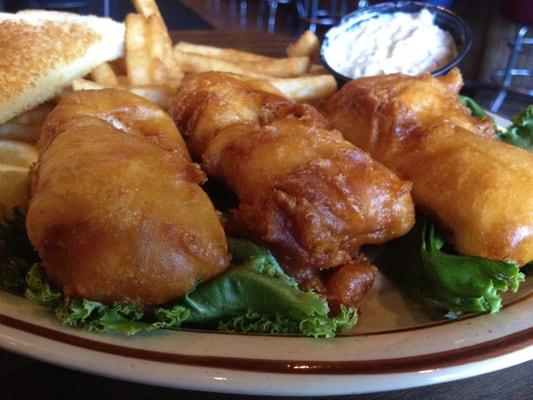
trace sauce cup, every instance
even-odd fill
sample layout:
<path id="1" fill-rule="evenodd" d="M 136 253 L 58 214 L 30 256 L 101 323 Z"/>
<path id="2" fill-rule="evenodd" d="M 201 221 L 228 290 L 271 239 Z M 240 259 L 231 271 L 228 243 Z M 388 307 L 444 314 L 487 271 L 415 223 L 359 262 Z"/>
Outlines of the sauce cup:
<path id="1" fill-rule="evenodd" d="M 320 59 L 325 66 L 335 77 L 340 86 L 353 79 L 335 70 L 328 61 L 326 55 L 326 51 L 332 43 L 342 35 L 347 33 L 355 29 L 362 23 L 378 17 L 384 14 L 390 14 L 399 12 L 408 13 L 417 13 L 424 9 L 426 9 L 434 15 L 434 24 L 446 31 L 451 35 L 455 42 L 457 50 L 457 55 L 447 64 L 431 72 L 434 76 L 443 75 L 461 62 L 471 47 L 472 41 L 471 30 L 464 20 L 448 9 L 441 7 L 419 2 L 388 2 L 360 9 L 347 15 L 341 20 L 339 24 L 329 30 L 325 35 L 321 46 L 320 55 Z"/>

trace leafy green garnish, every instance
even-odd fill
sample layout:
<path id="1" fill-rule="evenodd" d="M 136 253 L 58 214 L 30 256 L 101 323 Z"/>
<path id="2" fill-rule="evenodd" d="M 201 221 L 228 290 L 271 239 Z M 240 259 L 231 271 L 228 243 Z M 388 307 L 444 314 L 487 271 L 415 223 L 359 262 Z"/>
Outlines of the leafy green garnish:
<path id="1" fill-rule="evenodd" d="M 248 241 L 239 239 L 229 239 L 230 250 L 233 255 L 233 264 L 226 273 L 215 279 L 198 285 L 196 289 L 174 304 L 147 310 L 133 304 L 114 303 L 109 305 L 85 299 L 64 299 L 59 291 L 48 280 L 45 272 L 32 249 L 26 234 L 23 215 L 15 212 L 1 227 L 0 233 L 1 249 L 4 256 L 0 261 L 0 287 L 23 294 L 29 301 L 54 309 L 56 317 L 66 326 L 87 329 L 91 331 L 131 335 L 163 328 L 174 329 L 184 324 L 188 325 L 213 327 L 223 331 L 240 332 L 298 334 L 317 337 L 332 337 L 342 329 L 352 327 L 357 321 L 356 309 L 343 307 L 337 316 L 330 316 L 327 301 L 316 293 L 300 291 L 295 280 L 287 276 L 269 251 Z M 7 253 L 16 253 L 13 258 Z"/>
<path id="2" fill-rule="evenodd" d="M 4 289 L 4 290 L 21 294 L 23 293 L 26 287 L 26 283 L 25 278 L 28 271 L 31 267 L 25 260 L 14 257 L 11 258 L 0 260 L 0 288 Z"/>
<path id="3" fill-rule="evenodd" d="M 184 298 L 182 304 L 192 311 L 188 321 L 205 324 L 223 321 L 218 325 L 220 329 L 234 331 L 250 331 L 266 333 L 280 333 L 303 334 L 309 336 L 333 337 L 341 329 L 352 326 L 357 322 L 356 309 L 348 308 L 342 310 L 337 317 L 330 317 L 327 301 L 312 291 L 306 292 L 300 290 L 296 282 L 285 274 L 271 253 L 265 249 L 245 240 L 239 239 L 229 239 L 230 251 L 233 255 L 236 264 L 220 277 L 198 287 Z"/>
<path id="4" fill-rule="evenodd" d="M 512 125 L 503 132 L 498 135 L 499 139 L 505 142 L 528 150 L 533 151 L 533 104 L 528 106 L 512 119 Z"/>
<path id="5" fill-rule="evenodd" d="M 25 278 L 27 273 L 33 264 L 38 261 L 38 257 L 31 245 L 27 236 L 25 224 L 25 217 L 19 209 L 14 209 L 5 215 L 3 220 L 0 221 L 0 286 L 6 290 L 14 292 L 22 293 L 26 287 Z"/>
<path id="6" fill-rule="evenodd" d="M 30 269 L 27 273 L 25 278 L 26 288 L 24 294 L 27 299 L 36 304 L 52 307 L 57 307 L 61 302 L 62 296 L 59 291 L 52 289 L 48 281 L 44 270 L 40 264 L 36 263 Z"/>
<path id="7" fill-rule="evenodd" d="M 482 117 L 487 116 L 487 115 L 482 107 L 477 104 L 473 99 L 467 96 L 461 95 L 459 95 L 459 99 L 470 111 L 472 116 L 475 117 Z"/>
<path id="8" fill-rule="evenodd" d="M 529 105 L 512 119 L 512 125 L 507 128 L 503 128 L 497 127 L 497 133 L 496 138 L 506 143 L 532 151 L 533 151 L 533 105 Z M 466 96 L 459 96 L 460 101 L 470 110 L 472 116 L 477 117 L 483 117 L 487 116 L 482 107 L 477 104 L 474 100 Z"/>
<path id="9" fill-rule="evenodd" d="M 106 305 L 99 302 L 86 300 L 74 299 L 61 304 L 55 311 L 56 315 L 66 326 L 78 328 L 82 328 L 101 333 L 119 333 L 127 335 L 133 335 L 143 331 L 147 332 L 162 328 L 178 328 L 187 318 L 189 312 L 180 306 L 172 307 L 165 309 L 156 309 L 153 315 L 145 315 L 145 311 L 139 306 L 132 304 L 117 303 L 110 305 Z"/>
<path id="10" fill-rule="evenodd" d="M 335 333 L 343 329 L 353 327 L 357 320 L 357 316 L 355 309 L 346 307 L 342 304 L 338 315 L 332 318 L 325 316 L 316 315 L 313 317 L 304 319 L 299 322 L 289 318 L 284 318 L 279 312 L 271 316 L 257 313 L 249 312 L 224 322 L 220 322 L 218 326 L 219 330 L 231 332 L 247 332 L 277 334 L 289 334 L 300 333 L 306 336 L 323 337 L 333 337 Z"/>
<path id="11" fill-rule="evenodd" d="M 514 292 L 518 289 L 519 284 L 525 280 L 524 274 L 520 272 L 517 264 L 455 254 L 451 251 L 445 251 L 445 241 L 438 233 L 433 223 L 418 215 L 416 224 L 409 234 L 385 245 L 382 255 L 377 261 L 378 265 L 411 296 L 428 304 L 449 310 L 456 315 L 465 312 L 497 312 L 501 307 L 501 298 L 500 293 L 510 290 Z"/>

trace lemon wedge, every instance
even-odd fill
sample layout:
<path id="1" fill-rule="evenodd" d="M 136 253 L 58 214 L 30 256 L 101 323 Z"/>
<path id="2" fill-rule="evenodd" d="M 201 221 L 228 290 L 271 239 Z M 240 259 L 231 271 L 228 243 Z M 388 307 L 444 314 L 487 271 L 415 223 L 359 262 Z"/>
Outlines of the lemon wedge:
<path id="1" fill-rule="evenodd" d="M 29 196 L 29 169 L 25 167 L 5 165 L 0 164 L 0 209 L 9 210 L 15 207 L 26 209 Z"/>
<path id="2" fill-rule="evenodd" d="M 37 161 L 38 155 L 36 148 L 30 144 L 9 140 L 0 140 L 0 164 L 29 168 L 33 163 Z"/>
<path id="3" fill-rule="evenodd" d="M 29 196 L 29 170 L 32 164 L 36 162 L 38 157 L 36 149 L 31 145 L 25 143 L 8 140 L 0 140 L 0 216 L 6 211 L 14 207 L 18 207 L 23 209 L 27 208 Z"/>

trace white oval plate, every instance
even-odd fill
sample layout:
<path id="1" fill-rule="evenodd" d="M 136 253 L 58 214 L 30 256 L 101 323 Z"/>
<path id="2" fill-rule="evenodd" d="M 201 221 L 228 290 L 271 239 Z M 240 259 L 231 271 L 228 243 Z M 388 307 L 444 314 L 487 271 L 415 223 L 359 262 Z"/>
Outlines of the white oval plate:
<path id="1" fill-rule="evenodd" d="M 63 327 L 48 309 L 31 304 L 21 297 L 0 291 L 0 347 L 13 352 L 74 369 L 115 378 L 184 389 L 250 394 L 279 395 L 329 395 L 361 393 L 401 389 L 446 382 L 479 375 L 512 366 L 533 359 L 533 281 L 530 276 L 516 294 L 505 294 L 503 308 L 498 314 L 468 315 L 456 320 L 433 319 L 422 309 L 408 299 L 380 274 L 363 305 L 359 323 L 349 336 L 326 339 L 227 334 L 193 331 L 163 331 L 132 337 L 95 334 Z M 505 127 L 510 122 L 498 117 L 497 124 Z"/>
<path id="2" fill-rule="evenodd" d="M 0 291 L 0 348 L 63 366 L 100 375 L 151 384 L 187 389 L 250 394 L 281 395 L 329 395 L 372 392 L 399 389 L 444 382 L 487 373 L 533 359 L 533 279 L 528 279 L 517 293 L 507 298 L 503 310 L 496 314 L 469 316 L 453 321 L 431 321 L 425 313 L 415 307 L 381 276 L 363 306 L 360 323 L 351 335 L 329 339 L 226 334 L 192 331 L 164 331 L 132 337 L 96 334 L 63 327 L 46 308 L 33 305 L 23 298 Z"/>

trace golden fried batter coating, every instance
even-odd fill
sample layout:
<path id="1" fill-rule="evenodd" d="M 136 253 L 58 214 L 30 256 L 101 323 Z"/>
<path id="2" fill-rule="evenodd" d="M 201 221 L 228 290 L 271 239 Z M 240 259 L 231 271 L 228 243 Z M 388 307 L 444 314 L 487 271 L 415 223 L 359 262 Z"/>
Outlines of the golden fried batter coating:
<path id="1" fill-rule="evenodd" d="M 533 260 L 533 153 L 497 141 L 494 137 L 492 122 L 488 119 L 473 118 L 456 97 L 461 85 L 460 73 L 456 69 L 443 78 L 434 78 L 427 74 L 416 77 L 407 77 L 400 74 L 355 80 L 346 85 L 323 104 L 323 112 L 348 140 L 367 151 L 375 158 L 393 170 L 399 177 L 413 182 L 413 197 L 416 204 L 439 222 L 459 253 L 512 262 L 523 265 Z"/>
<path id="2" fill-rule="evenodd" d="M 200 281 L 209 279 L 223 272 L 229 263 L 225 234 L 210 200 L 198 185 L 205 178 L 199 168 L 191 162 L 183 141 L 171 119 L 156 106 L 141 98 L 121 90 L 77 92 L 64 99 L 50 115 L 43 126 L 39 145 L 40 159 L 32 174 L 32 193 L 27 218 L 27 227 L 30 240 L 39 253 L 49 278 L 64 291 L 65 297 L 80 297 L 104 302 L 125 301 L 147 306 L 166 303 L 187 293 Z"/>
<path id="3" fill-rule="evenodd" d="M 304 282 L 311 276 L 301 270 L 321 271 L 351 263 L 363 244 L 382 243 L 406 233 L 415 222 L 409 183 L 399 180 L 393 173 L 345 140 L 338 131 L 329 129 L 323 117 L 312 106 L 299 106 L 276 94 L 274 90 L 266 91 L 250 82 L 223 73 L 208 73 L 186 78 L 176 98 L 171 101 L 171 114 L 192 147 L 194 155 L 202 158 L 202 166 L 208 175 L 215 177 L 232 189 L 239 199 L 239 207 L 232 211 L 227 228 L 231 231 L 268 245 L 290 273 Z M 337 289 L 344 287 L 346 294 L 328 292 L 326 283 L 326 293 L 331 298 L 340 298 L 355 304 L 362 297 L 348 294 L 348 284 L 330 286 Z M 360 278 L 361 288 L 370 286 L 374 278 L 374 274 L 366 274 L 367 282 Z"/>

